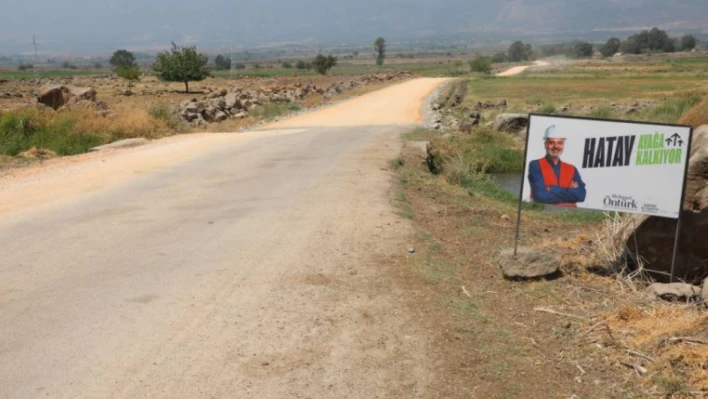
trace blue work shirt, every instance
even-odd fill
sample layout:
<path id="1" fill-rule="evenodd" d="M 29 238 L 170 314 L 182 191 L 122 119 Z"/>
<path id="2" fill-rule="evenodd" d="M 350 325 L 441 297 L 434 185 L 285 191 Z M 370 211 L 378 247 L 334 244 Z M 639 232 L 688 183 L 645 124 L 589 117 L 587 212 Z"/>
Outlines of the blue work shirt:
<path id="1" fill-rule="evenodd" d="M 574 167 L 573 181 L 578 183 L 578 188 L 562 188 L 559 186 L 552 186 L 547 190 L 540 167 L 539 160 L 534 160 L 529 165 L 529 173 L 528 178 L 530 183 L 533 201 L 546 204 L 561 204 L 566 203 L 573 204 L 585 201 L 586 195 L 586 188 L 576 167 Z M 551 157 L 545 156 L 549 163 L 559 182 L 560 180 L 560 173 L 561 163 L 554 164 Z"/>

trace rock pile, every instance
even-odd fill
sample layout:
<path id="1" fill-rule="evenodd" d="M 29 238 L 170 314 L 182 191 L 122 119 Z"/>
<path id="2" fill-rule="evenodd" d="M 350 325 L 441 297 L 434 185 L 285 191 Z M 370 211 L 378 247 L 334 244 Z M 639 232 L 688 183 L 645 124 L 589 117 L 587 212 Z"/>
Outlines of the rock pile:
<path id="1" fill-rule="evenodd" d="M 327 99 L 343 92 L 357 87 L 412 76 L 406 72 L 389 74 L 364 75 L 358 78 L 334 83 L 325 88 L 310 84 L 304 84 L 298 83 L 291 86 L 278 86 L 253 90 L 248 90 L 237 88 L 229 90 L 224 88 L 216 89 L 208 89 L 202 99 L 193 98 L 183 102 L 179 105 L 177 110 L 182 119 L 196 126 L 204 126 L 209 123 L 221 122 L 230 119 L 244 119 L 253 111 L 269 103 L 295 103 L 303 100 L 310 95 L 315 94 Z"/>

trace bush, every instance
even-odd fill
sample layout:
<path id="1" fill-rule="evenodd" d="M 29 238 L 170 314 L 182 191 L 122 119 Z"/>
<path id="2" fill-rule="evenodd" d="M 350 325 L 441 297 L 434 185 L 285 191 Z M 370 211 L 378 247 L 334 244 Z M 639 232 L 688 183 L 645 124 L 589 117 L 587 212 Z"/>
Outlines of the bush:
<path id="1" fill-rule="evenodd" d="M 494 54 L 493 58 L 492 58 L 494 63 L 503 63 L 507 62 L 507 57 L 506 53 L 501 52 Z"/>
<path id="2" fill-rule="evenodd" d="M 686 35 L 681 38 L 681 50 L 684 51 L 689 51 L 695 48 L 696 46 L 696 40 L 694 36 L 692 35 Z"/>
<path id="3" fill-rule="evenodd" d="M 163 105 L 158 105 L 150 108 L 148 112 L 151 117 L 155 119 L 164 121 L 171 130 L 175 132 L 185 132 L 187 126 L 182 120 L 170 107 Z"/>
<path id="4" fill-rule="evenodd" d="M 587 42 L 579 42 L 575 44 L 574 49 L 573 55 L 577 58 L 588 58 L 592 57 L 593 53 L 593 47 L 591 43 Z"/>
<path id="5" fill-rule="evenodd" d="M 18 66 L 18 70 L 21 71 L 29 70 L 34 68 L 35 67 L 31 64 L 21 64 Z"/>
<path id="6" fill-rule="evenodd" d="M 246 65 L 243 63 L 235 63 L 233 67 L 236 69 L 242 70 L 246 68 Z"/>
<path id="7" fill-rule="evenodd" d="M 333 67 L 337 64 L 337 58 L 331 55 L 325 56 L 319 53 L 313 61 L 312 65 L 318 73 L 324 75 Z"/>
<path id="8" fill-rule="evenodd" d="M 492 60 L 488 57 L 479 57 L 474 60 L 470 61 L 470 67 L 472 72 L 478 72 L 487 74 L 491 73 Z"/>
<path id="9" fill-rule="evenodd" d="M 538 110 L 538 112 L 544 114 L 552 114 L 556 112 L 556 106 L 550 103 L 544 103 Z"/>
<path id="10" fill-rule="evenodd" d="M 605 57 L 611 57 L 619 51 L 621 43 L 620 39 L 616 38 L 617 37 L 613 37 L 607 40 L 606 45 L 603 45 L 600 49 L 601 54 Z"/>
<path id="11" fill-rule="evenodd" d="M 284 62 L 281 64 L 284 69 L 292 69 L 293 66 L 292 65 L 290 62 Z"/>

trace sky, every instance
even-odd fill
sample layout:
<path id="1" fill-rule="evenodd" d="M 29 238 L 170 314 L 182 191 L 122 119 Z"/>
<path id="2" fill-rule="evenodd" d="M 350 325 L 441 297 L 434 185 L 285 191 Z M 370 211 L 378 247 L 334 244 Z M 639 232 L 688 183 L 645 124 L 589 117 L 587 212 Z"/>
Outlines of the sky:
<path id="1" fill-rule="evenodd" d="M 31 51 L 31 35 L 36 35 L 41 51 L 97 51 L 125 47 L 133 50 L 153 51 L 166 48 L 171 41 L 209 48 L 227 48 L 232 44 L 238 48 L 272 43 L 293 42 L 306 44 L 369 43 L 379 36 L 400 40 L 417 40 L 450 36 L 473 36 L 489 32 L 533 32 L 604 29 L 616 27 L 657 25 L 661 24 L 679 29 L 705 25 L 708 15 L 704 0 L 193 0 L 189 1 L 169 0 L 0 0 L 4 12 L 0 17 L 0 54 Z"/>

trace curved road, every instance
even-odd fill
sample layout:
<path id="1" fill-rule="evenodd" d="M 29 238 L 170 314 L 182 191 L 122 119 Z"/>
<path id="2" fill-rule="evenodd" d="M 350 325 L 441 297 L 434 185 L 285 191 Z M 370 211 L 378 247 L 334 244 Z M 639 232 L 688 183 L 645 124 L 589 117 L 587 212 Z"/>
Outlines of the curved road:
<path id="1" fill-rule="evenodd" d="M 503 72 L 496 74 L 496 76 L 501 77 L 506 77 L 518 75 L 526 71 L 527 69 L 535 67 L 545 67 L 551 65 L 547 61 L 534 61 L 533 65 L 525 66 L 519 66 L 513 67 Z"/>
<path id="2" fill-rule="evenodd" d="M 401 149 L 398 133 L 421 121 L 421 102 L 442 80 L 418 79 L 249 133 L 181 136 L 134 149 L 53 161 L 43 167 L 16 171 L 0 179 L 0 398 L 144 398 L 423 397 L 434 373 L 424 330 L 408 314 L 398 289 L 387 281 L 388 266 L 380 259 L 403 252 L 411 228 L 397 217 L 390 205 L 391 174 L 385 168 Z"/>

